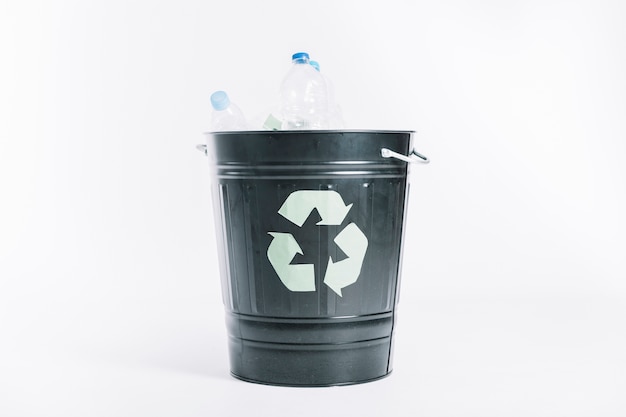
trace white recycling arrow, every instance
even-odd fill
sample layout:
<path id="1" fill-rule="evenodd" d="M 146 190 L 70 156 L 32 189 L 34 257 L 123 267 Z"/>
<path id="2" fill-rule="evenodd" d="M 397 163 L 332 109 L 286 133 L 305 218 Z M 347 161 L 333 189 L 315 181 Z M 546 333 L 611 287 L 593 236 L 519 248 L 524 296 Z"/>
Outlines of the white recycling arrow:
<path id="1" fill-rule="evenodd" d="M 321 218 L 317 225 L 340 225 L 353 205 L 351 204 L 346 206 L 340 194 L 333 190 L 301 190 L 291 193 L 280 208 L 278 213 L 301 228 L 313 209 L 317 209 Z"/>
<path id="2" fill-rule="evenodd" d="M 339 193 L 333 190 L 299 190 L 291 193 L 277 212 L 300 228 L 315 208 L 322 219 L 316 225 L 341 225 L 353 204 L 346 205 Z M 350 223 L 335 237 L 334 241 L 347 256 L 343 261 L 333 262 L 330 256 L 323 282 L 337 294 L 341 297 L 343 288 L 356 282 L 360 274 L 363 262 L 368 245 L 368 239 L 355 223 Z M 301 247 L 290 233 L 268 232 L 273 238 L 267 250 L 267 255 L 269 260 L 283 284 L 291 291 L 315 291 L 315 272 L 313 264 L 290 264 L 296 254 L 303 254 Z"/>
<path id="3" fill-rule="evenodd" d="M 368 239 L 358 227 L 354 223 L 350 223 L 337 235 L 334 241 L 349 258 L 334 263 L 330 257 L 324 279 L 324 283 L 340 296 L 342 296 L 342 288 L 343 288 L 356 282 L 360 274 L 362 265 L 368 245 Z"/>
<path id="4" fill-rule="evenodd" d="M 301 247 L 290 233 L 268 232 L 273 238 L 267 250 L 267 256 L 282 283 L 290 290 L 296 292 L 315 291 L 315 278 L 314 265 L 310 264 L 290 264 L 296 254 L 303 254 Z"/>

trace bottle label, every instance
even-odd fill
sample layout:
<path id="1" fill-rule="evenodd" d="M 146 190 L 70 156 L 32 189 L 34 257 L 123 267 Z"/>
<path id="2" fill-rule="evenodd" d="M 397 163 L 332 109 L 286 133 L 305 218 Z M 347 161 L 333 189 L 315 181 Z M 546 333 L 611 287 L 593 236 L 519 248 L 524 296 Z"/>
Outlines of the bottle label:
<path id="1" fill-rule="evenodd" d="M 263 125 L 263 128 L 270 130 L 280 130 L 281 128 L 282 122 L 272 114 L 270 114 L 265 121 Z"/>

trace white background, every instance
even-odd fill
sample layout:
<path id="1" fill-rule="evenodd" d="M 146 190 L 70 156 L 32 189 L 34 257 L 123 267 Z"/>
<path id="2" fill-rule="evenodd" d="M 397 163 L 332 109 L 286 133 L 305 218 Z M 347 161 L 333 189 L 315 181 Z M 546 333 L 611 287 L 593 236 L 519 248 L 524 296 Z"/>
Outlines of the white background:
<path id="1" fill-rule="evenodd" d="M 294 416 L 343 415 L 360 416 L 626 416 L 626 290 L 626 6 L 621 1 L 266 1 L 4 1 L 0 3 L 0 416 Z M 229 376 L 206 158 L 194 149 L 207 127 L 211 92 L 224 88 L 252 119 L 272 105 L 293 51 L 309 51 L 333 82 L 350 128 L 418 130 L 415 147 L 433 162 L 413 169 L 401 298 L 393 375 L 378 382 L 342 388 L 302 389 L 269 387 L 241 382 Z"/>

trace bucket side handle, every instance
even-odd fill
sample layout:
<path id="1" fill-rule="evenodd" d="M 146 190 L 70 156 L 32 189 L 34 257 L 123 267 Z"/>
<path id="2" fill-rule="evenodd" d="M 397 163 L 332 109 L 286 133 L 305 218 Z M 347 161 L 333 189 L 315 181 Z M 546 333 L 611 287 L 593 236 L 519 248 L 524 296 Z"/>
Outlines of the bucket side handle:
<path id="1" fill-rule="evenodd" d="M 421 154 L 414 150 L 411 151 L 409 155 L 405 155 L 391 150 L 387 148 L 381 148 L 381 156 L 384 158 L 393 158 L 401 160 L 410 163 L 418 163 L 416 162 L 427 164 L 430 162 L 429 158 Z"/>
<path id="2" fill-rule="evenodd" d="M 196 149 L 203 153 L 203 154 L 207 155 L 207 145 L 205 144 L 198 144 L 197 146 L 196 144 Z"/>

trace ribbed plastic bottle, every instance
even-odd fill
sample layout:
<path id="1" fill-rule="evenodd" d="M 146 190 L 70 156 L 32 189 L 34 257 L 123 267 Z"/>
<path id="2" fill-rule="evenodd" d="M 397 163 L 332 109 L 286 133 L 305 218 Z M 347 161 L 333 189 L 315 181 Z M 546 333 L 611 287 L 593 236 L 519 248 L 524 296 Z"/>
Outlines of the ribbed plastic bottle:
<path id="1" fill-rule="evenodd" d="M 326 85 L 323 76 L 309 64 L 309 55 L 304 52 L 299 52 L 292 55 L 292 67 L 283 79 L 280 90 L 280 99 L 282 130 L 306 130 L 329 129 L 328 110 L 328 98 Z"/>
<path id="2" fill-rule="evenodd" d="M 316 69 L 321 74 L 324 79 L 327 88 L 328 106 L 328 121 L 330 129 L 342 129 L 345 127 L 345 123 L 343 117 L 342 111 L 335 99 L 334 86 L 331 80 L 322 72 L 321 72 L 319 63 L 317 61 L 311 60 L 310 65 Z"/>
<path id="3" fill-rule="evenodd" d="M 243 113 L 235 103 L 231 102 L 226 92 L 222 91 L 217 91 L 212 94 L 210 99 L 213 109 L 211 113 L 210 124 L 210 131 L 239 131 L 248 129 L 247 123 Z"/>

